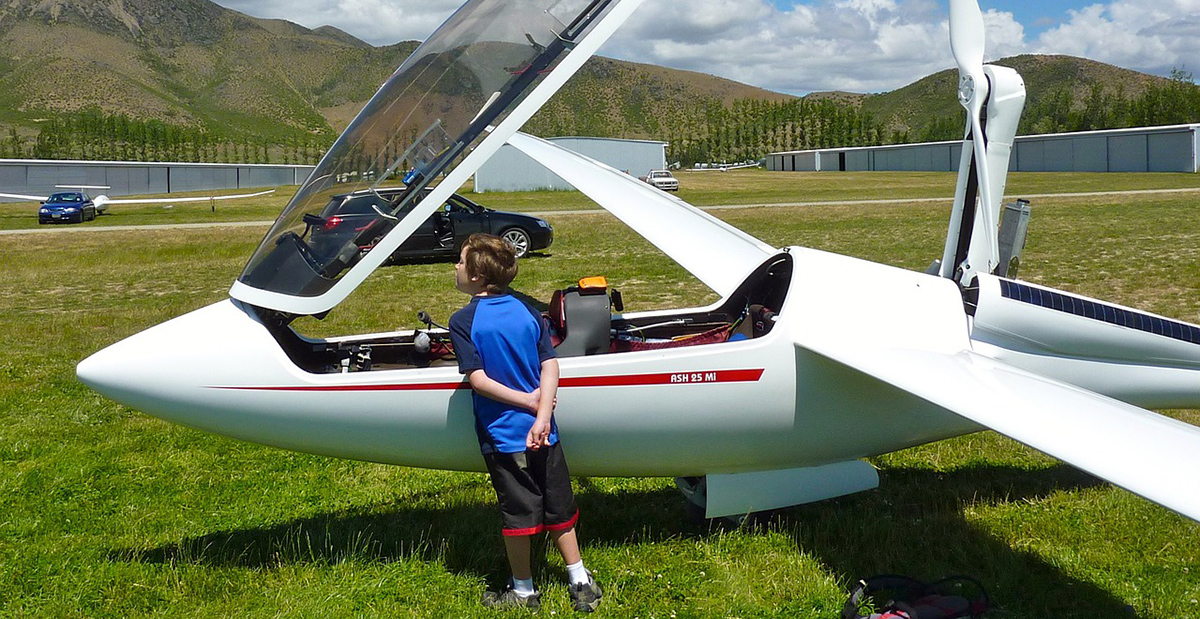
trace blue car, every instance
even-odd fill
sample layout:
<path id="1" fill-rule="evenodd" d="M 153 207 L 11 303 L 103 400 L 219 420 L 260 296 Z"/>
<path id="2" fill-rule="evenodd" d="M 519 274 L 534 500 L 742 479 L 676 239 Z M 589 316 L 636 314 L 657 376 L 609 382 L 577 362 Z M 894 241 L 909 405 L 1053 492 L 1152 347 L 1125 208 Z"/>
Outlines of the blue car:
<path id="1" fill-rule="evenodd" d="M 40 224 L 57 223 L 79 223 L 96 219 L 97 213 L 96 207 L 92 199 L 85 193 L 77 191 L 55 193 L 48 197 L 39 207 L 38 216 Z"/>

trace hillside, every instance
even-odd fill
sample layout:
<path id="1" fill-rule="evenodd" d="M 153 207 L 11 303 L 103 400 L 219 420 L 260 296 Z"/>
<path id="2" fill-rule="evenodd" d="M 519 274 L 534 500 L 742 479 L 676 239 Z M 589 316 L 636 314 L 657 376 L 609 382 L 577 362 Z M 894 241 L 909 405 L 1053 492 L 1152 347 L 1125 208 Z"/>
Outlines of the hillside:
<path id="1" fill-rule="evenodd" d="M 1021 55 L 995 61 L 991 64 L 1013 68 L 1023 76 L 1027 88 L 1026 119 L 1032 119 L 1032 115 L 1046 100 L 1060 93 L 1068 93 L 1072 101 L 1081 102 L 1086 100 L 1095 88 L 1101 88 L 1105 93 L 1125 101 L 1136 99 L 1152 86 L 1163 86 L 1170 80 L 1086 59 L 1061 55 Z M 948 124 L 961 136 L 963 112 L 957 100 L 957 69 L 947 69 L 890 92 L 866 96 L 862 102 L 862 109 L 884 124 L 889 133 L 907 134 L 914 140 L 924 139 L 923 134 L 934 133 Z"/>
<path id="2" fill-rule="evenodd" d="M 187 125 L 198 125 L 230 135 L 255 135 L 275 139 L 290 133 L 331 133 L 328 117 L 339 118 L 340 107 L 369 98 L 380 82 L 415 46 L 410 43 L 375 49 L 335 29 L 310 30 L 286 21 L 256 19 L 203 0 L 168 2 L 161 0 L 13 0 L 0 9 L 0 121 L 29 127 L 49 113 L 96 107 L 106 113 Z"/>
<path id="3" fill-rule="evenodd" d="M 294 134 L 333 134 L 341 130 L 418 43 L 412 41 L 377 48 L 331 26 L 311 30 L 287 21 L 254 18 L 203 0 L 11 0 L 0 8 L 0 123 L 15 126 L 25 135 L 35 135 L 39 121 L 52 113 L 97 108 L 106 114 L 199 127 L 228 136 L 250 136 L 276 142 Z M 661 117 L 698 101 L 714 100 L 727 104 L 737 98 L 781 99 L 787 96 L 705 75 L 595 57 L 539 117 L 539 123 L 577 133 L 607 132 L 636 137 L 657 134 Z"/>
<path id="4" fill-rule="evenodd" d="M 597 57 L 593 57 L 531 121 L 526 130 L 541 135 L 581 135 L 663 139 L 671 132 L 673 123 L 712 103 L 730 107 L 735 100 L 753 99 L 773 101 L 786 101 L 796 98 L 705 74 Z"/>
<path id="5" fill-rule="evenodd" d="M 9 0 L 0 7 L 0 156 L 78 157 L 241 161 L 314 161 L 417 45 L 413 40 L 377 48 L 331 26 L 309 29 L 282 19 L 257 19 L 204 0 Z M 957 70 L 947 69 L 889 93 L 870 95 L 842 92 L 813 93 L 801 99 L 700 73 L 595 57 L 527 124 L 526 130 L 539 135 L 578 135 L 659 139 L 669 142 L 668 158 L 682 162 L 755 160 L 770 151 L 960 138 L 964 114 L 955 97 Z M 1200 91 L 1189 79 L 1169 80 L 1074 57 L 1023 55 L 995 62 L 1018 70 L 1026 81 L 1028 97 L 1020 134 L 1200 121 Z M 474 113 L 469 105 L 452 113 Z"/>

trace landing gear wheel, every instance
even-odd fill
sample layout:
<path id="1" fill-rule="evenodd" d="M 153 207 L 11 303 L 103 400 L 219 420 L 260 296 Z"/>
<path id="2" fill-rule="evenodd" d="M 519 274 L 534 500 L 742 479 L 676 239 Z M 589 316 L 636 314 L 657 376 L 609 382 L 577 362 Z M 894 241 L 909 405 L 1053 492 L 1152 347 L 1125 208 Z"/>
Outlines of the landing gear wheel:
<path id="1" fill-rule="evenodd" d="M 530 237 L 525 231 L 519 228 L 510 228 L 502 233 L 501 237 L 513 246 L 516 251 L 516 255 L 519 259 L 524 257 L 530 252 Z"/>

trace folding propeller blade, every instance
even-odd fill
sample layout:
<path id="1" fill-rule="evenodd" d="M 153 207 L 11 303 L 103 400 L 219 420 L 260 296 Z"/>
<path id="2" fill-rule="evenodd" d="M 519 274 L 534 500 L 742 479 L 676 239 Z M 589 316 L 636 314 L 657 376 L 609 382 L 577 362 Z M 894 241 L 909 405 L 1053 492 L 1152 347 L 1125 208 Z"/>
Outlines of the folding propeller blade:
<path id="1" fill-rule="evenodd" d="M 976 272 L 981 270 L 987 272 L 999 261 L 999 254 L 994 229 L 997 225 L 995 209 L 993 205 L 992 185 L 987 165 L 986 147 L 982 125 L 982 108 L 988 96 L 988 83 L 983 68 L 985 29 L 983 17 L 976 0 L 950 0 L 950 32 L 951 48 L 959 69 L 959 101 L 967 111 L 979 191 L 980 213 L 989 233 L 985 235 L 986 253 L 982 258 L 968 255 L 968 264 L 964 272 L 964 284 Z"/>
<path id="2" fill-rule="evenodd" d="M 985 37 L 985 29 L 981 10 L 975 0 L 950 0 L 950 29 L 951 49 L 959 68 L 961 75 L 978 73 L 981 77 L 984 53 Z"/>

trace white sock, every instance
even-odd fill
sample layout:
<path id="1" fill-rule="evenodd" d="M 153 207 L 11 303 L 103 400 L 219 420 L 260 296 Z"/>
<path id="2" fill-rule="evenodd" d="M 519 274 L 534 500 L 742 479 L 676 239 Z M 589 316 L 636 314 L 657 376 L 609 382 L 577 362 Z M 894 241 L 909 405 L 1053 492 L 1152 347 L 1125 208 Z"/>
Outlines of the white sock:
<path id="1" fill-rule="evenodd" d="M 511 580 L 515 592 L 522 597 L 527 597 L 533 595 L 535 592 L 532 578 L 528 579 L 518 579 L 514 577 Z"/>
<path id="2" fill-rule="evenodd" d="M 571 584 L 587 584 L 589 581 L 589 575 L 581 559 L 578 563 L 572 564 L 566 566 L 569 578 Z"/>

